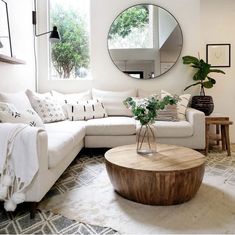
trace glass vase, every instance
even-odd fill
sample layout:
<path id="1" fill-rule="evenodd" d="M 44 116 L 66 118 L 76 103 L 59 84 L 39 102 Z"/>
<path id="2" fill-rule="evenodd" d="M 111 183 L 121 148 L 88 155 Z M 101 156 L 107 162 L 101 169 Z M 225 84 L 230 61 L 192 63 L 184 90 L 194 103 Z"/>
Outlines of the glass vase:
<path id="1" fill-rule="evenodd" d="M 137 153 L 143 155 L 151 155 L 157 152 L 156 139 L 156 130 L 153 125 L 149 124 L 145 124 L 147 125 L 141 125 L 141 126 L 137 131 Z"/>

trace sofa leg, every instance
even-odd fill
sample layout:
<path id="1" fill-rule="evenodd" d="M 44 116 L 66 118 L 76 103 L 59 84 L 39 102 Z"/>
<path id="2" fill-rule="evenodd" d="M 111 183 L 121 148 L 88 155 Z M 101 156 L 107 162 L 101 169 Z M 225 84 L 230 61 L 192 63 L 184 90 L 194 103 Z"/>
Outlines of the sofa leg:
<path id="1" fill-rule="evenodd" d="M 33 219 L 35 218 L 36 210 L 37 212 L 38 202 L 30 202 L 29 207 L 30 214 L 30 218 Z"/>
<path id="2" fill-rule="evenodd" d="M 94 152 L 92 148 L 88 148 L 87 151 L 88 156 L 92 157 L 94 154 Z"/>

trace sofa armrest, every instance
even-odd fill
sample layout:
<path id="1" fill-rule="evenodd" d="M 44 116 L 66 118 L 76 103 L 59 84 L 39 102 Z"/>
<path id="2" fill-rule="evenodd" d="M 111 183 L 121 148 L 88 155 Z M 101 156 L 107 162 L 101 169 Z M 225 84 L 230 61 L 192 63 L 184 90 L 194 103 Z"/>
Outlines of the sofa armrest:
<path id="1" fill-rule="evenodd" d="M 187 108 L 186 111 L 186 120 L 194 125 L 195 124 L 199 124 L 201 125 L 202 123 L 204 127 L 205 125 L 205 114 L 202 112 L 198 110 L 191 108 Z"/>
<path id="2" fill-rule="evenodd" d="M 38 157 L 39 169 L 38 174 L 40 174 L 46 171 L 48 171 L 48 136 L 46 130 L 41 130 L 38 132 L 37 141 L 37 151 Z"/>
<path id="3" fill-rule="evenodd" d="M 198 110 L 191 108 L 187 108 L 186 113 L 186 117 L 187 121 L 191 123 L 193 127 L 193 131 L 194 141 L 197 141 L 198 146 L 200 146 L 199 150 L 200 149 L 204 149 L 205 147 L 205 114 L 202 112 Z"/>

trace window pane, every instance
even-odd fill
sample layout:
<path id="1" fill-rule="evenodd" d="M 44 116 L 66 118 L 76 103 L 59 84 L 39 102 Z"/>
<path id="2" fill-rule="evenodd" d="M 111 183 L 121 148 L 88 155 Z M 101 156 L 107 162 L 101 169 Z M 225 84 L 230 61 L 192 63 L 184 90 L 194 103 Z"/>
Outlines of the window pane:
<path id="1" fill-rule="evenodd" d="M 68 79 L 87 78 L 89 75 L 89 63 L 90 59 L 89 56 L 90 14 L 90 7 L 89 0 L 50 0 L 50 28 L 56 25 L 60 34 L 61 41 L 57 43 L 51 44 L 50 71 L 51 79 Z"/>

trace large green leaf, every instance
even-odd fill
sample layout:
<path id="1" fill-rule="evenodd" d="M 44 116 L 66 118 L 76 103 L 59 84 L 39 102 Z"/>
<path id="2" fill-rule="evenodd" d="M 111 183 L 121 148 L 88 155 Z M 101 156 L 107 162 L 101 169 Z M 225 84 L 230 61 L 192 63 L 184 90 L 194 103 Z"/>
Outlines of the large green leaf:
<path id="1" fill-rule="evenodd" d="M 183 58 L 182 56 L 183 62 L 183 64 L 191 64 L 198 65 L 199 63 L 199 59 L 195 57 L 191 56 L 184 56 Z"/>
<path id="2" fill-rule="evenodd" d="M 216 84 L 216 80 L 210 77 L 207 77 L 209 81 L 213 83 L 213 85 Z"/>
<path id="3" fill-rule="evenodd" d="M 191 67 L 199 69 L 200 67 L 200 65 L 191 65 Z"/>
<path id="4" fill-rule="evenodd" d="M 225 74 L 225 72 L 219 69 L 211 69 L 211 64 L 206 63 L 204 60 L 191 56 L 184 56 L 183 58 L 182 56 L 183 62 L 184 64 L 188 64 L 195 69 L 195 73 L 193 76 L 193 81 L 199 81 L 187 87 L 183 90 L 186 90 L 192 86 L 201 85 L 203 89 L 203 87 L 208 88 L 212 88 L 215 83 L 216 85 L 216 80 L 208 76 L 211 73 L 220 73 Z"/>
<path id="5" fill-rule="evenodd" d="M 201 82 L 196 82 L 198 83 L 195 83 L 186 87 L 184 90 L 184 91 L 190 88 L 190 87 L 195 86 L 201 84 Z"/>
<path id="6" fill-rule="evenodd" d="M 207 81 L 202 83 L 203 85 L 203 87 L 208 88 L 208 89 L 213 87 L 213 83 L 211 81 Z"/>
<path id="7" fill-rule="evenodd" d="M 225 72 L 221 70 L 217 69 L 210 69 L 210 72 L 213 73 L 220 73 L 225 74 Z"/>

